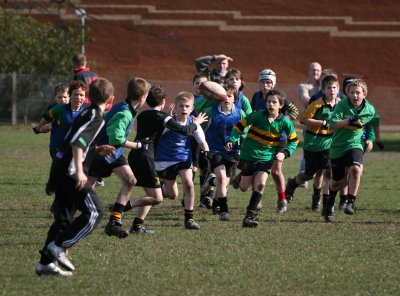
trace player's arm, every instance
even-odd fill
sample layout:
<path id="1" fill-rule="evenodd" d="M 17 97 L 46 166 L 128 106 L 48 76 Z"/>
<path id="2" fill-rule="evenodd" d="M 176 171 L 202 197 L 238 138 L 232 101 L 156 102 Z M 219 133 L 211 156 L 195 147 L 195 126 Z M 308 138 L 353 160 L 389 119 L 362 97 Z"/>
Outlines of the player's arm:
<path id="1" fill-rule="evenodd" d="M 284 106 L 285 112 L 288 117 L 292 120 L 296 120 L 299 114 L 300 113 L 298 108 L 293 104 L 293 102 L 286 98 L 285 97 Z"/>
<path id="2" fill-rule="evenodd" d="M 247 97 L 243 97 L 243 104 L 242 109 L 246 115 L 248 115 L 253 112 L 251 104 L 248 98 Z"/>
<path id="3" fill-rule="evenodd" d="M 290 120 L 286 119 L 284 124 L 283 126 L 283 130 L 284 130 L 287 136 L 287 143 L 286 147 L 282 153 L 285 155 L 285 159 L 289 157 L 293 154 L 297 147 L 299 141 L 297 135 L 296 131 L 293 124 Z"/>
<path id="4" fill-rule="evenodd" d="M 76 170 L 75 178 L 76 182 L 76 184 L 75 188 L 78 190 L 82 190 L 85 186 L 87 182 L 88 179 L 83 170 L 83 150 L 80 146 L 76 145 L 72 145 L 72 150 L 73 158 Z"/>

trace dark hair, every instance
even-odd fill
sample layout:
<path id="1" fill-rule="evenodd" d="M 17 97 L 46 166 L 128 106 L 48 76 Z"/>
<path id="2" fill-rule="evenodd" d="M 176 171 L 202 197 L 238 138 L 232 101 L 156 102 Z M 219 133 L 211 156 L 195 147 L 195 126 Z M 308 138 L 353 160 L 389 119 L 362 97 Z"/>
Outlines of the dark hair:
<path id="1" fill-rule="evenodd" d="M 133 78 L 128 82 L 127 89 L 127 100 L 131 101 L 135 101 L 139 99 L 141 97 L 145 95 L 149 92 L 151 85 L 145 79 L 141 78 Z"/>
<path id="2" fill-rule="evenodd" d="M 202 72 L 198 72 L 200 73 L 196 73 L 193 77 L 192 83 L 194 84 L 195 80 L 199 78 L 206 78 L 208 81 L 208 75 Z"/>
<path id="3" fill-rule="evenodd" d="M 346 87 L 352 82 L 358 78 L 354 76 L 348 76 L 344 78 L 343 82 L 343 86 L 342 90 L 343 92 L 347 97 L 347 92 Z"/>
<path id="4" fill-rule="evenodd" d="M 166 92 L 163 86 L 159 85 L 155 85 L 151 86 L 149 93 L 147 97 L 146 102 L 148 106 L 153 108 L 158 106 L 161 104 L 162 100 L 166 98 Z"/>
<path id="5" fill-rule="evenodd" d="M 273 90 L 269 90 L 266 95 L 266 99 L 270 96 L 277 96 L 280 104 L 283 105 L 284 105 L 286 97 L 286 96 L 285 92 L 277 89 L 271 89 Z"/>
<path id="6" fill-rule="evenodd" d="M 73 55 L 72 60 L 73 65 L 75 66 L 84 67 L 86 65 L 87 61 L 86 56 L 83 54 L 80 53 L 78 54 Z"/>
<path id="7" fill-rule="evenodd" d="M 229 86 L 227 85 L 224 87 L 227 93 L 232 93 L 233 97 L 234 97 L 234 101 L 236 102 L 238 98 L 238 92 L 236 88 L 234 86 L 230 85 Z"/>
<path id="8" fill-rule="evenodd" d="M 338 88 L 339 88 L 339 83 L 337 77 L 333 75 L 329 75 L 325 77 L 324 78 L 321 83 L 321 85 L 322 89 L 326 89 L 324 88 L 330 84 L 335 83 L 337 83 L 338 84 Z"/>
<path id="9" fill-rule="evenodd" d="M 78 80 L 74 80 L 69 84 L 69 88 L 68 92 L 70 96 L 72 95 L 72 91 L 80 88 L 85 91 L 86 97 L 88 94 L 88 86 L 82 81 Z"/>
<path id="10" fill-rule="evenodd" d="M 111 82 L 106 79 L 102 78 L 98 78 L 90 84 L 89 91 L 89 96 L 92 102 L 96 104 L 99 104 L 107 102 L 113 95 L 114 93 L 114 88 Z"/>

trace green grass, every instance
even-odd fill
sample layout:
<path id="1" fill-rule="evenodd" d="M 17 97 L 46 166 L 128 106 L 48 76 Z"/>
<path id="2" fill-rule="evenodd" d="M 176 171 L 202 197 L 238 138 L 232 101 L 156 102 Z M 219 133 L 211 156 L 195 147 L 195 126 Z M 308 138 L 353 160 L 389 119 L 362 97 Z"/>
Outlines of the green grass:
<path id="1" fill-rule="evenodd" d="M 337 213 L 333 224 L 324 223 L 320 215 L 310 211 L 311 189 L 299 189 L 287 213 L 279 215 L 275 213 L 276 195 L 271 178 L 263 198 L 264 206 L 260 216 L 260 227 L 256 229 L 242 229 L 241 224 L 250 193 L 242 193 L 231 188 L 229 194 L 230 222 L 221 222 L 208 210 L 195 207 L 195 220 L 201 224 L 201 231 L 188 231 L 183 228 L 183 212 L 179 201 L 165 200 L 162 205 L 153 208 L 146 222 L 147 226 L 157 231 L 155 236 L 131 235 L 122 240 L 106 236 L 103 231 L 108 215 L 91 235 L 71 249 L 72 259 L 77 269 L 72 278 L 38 277 L 34 272 L 34 267 L 39 258 L 38 251 L 43 245 L 52 216 L 49 210 L 52 199 L 44 195 L 44 185 L 47 179 L 50 160 L 48 149 L 48 135 L 34 135 L 28 127 L 4 127 L 0 128 L 0 295 L 130 295 L 400 295 L 400 186 L 398 182 L 400 167 L 400 133 L 384 134 L 382 138 L 386 146 L 383 152 L 375 151 L 365 156 L 365 171 L 358 197 L 358 212 L 353 216 Z M 113 202 L 120 186 L 117 177 L 106 178 L 106 186 L 97 190 L 106 205 Z M 294 175 L 298 170 L 301 148 L 292 158 L 284 162 L 284 170 L 286 177 Z M 130 226 L 135 212 L 130 212 L 125 215 L 126 227 Z M 134 195 L 142 194 L 141 189 L 135 188 Z"/>

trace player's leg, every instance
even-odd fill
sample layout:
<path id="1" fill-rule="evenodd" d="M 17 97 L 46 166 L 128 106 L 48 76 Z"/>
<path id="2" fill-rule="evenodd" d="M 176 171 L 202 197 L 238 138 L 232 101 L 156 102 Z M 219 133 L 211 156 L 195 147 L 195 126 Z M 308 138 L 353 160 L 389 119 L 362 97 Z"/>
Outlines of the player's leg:
<path id="1" fill-rule="evenodd" d="M 199 225 L 195 222 L 193 218 L 193 214 L 195 199 L 194 186 L 192 176 L 192 171 L 190 168 L 186 168 L 179 171 L 179 175 L 182 181 L 182 183 L 184 194 L 184 206 L 185 204 L 184 211 L 184 224 L 186 229 L 200 229 Z"/>

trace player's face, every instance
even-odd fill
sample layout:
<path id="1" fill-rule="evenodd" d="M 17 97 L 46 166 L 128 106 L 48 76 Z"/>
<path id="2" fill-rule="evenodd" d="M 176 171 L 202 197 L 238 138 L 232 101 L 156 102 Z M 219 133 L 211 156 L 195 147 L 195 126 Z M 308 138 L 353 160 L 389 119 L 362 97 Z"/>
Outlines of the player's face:
<path id="1" fill-rule="evenodd" d="M 80 88 L 78 89 L 76 89 L 72 90 L 71 95 L 71 99 L 70 97 L 71 102 L 71 106 L 74 108 L 80 108 L 84 102 L 86 97 L 86 92 Z"/>
<path id="2" fill-rule="evenodd" d="M 193 103 L 186 101 L 179 101 L 179 102 L 176 106 L 176 113 L 186 117 L 188 117 L 193 110 Z"/>
<path id="3" fill-rule="evenodd" d="M 260 90 L 265 94 L 270 90 L 272 89 L 272 85 L 273 85 L 271 80 L 265 79 L 260 81 L 259 82 Z"/>
<path id="4" fill-rule="evenodd" d="M 230 76 L 227 80 L 228 87 L 229 86 L 234 86 L 238 91 L 242 83 L 242 80 L 238 77 L 231 75 L 233 76 Z"/>
<path id="5" fill-rule="evenodd" d="M 275 95 L 271 96 L 268 96 L 266 102 L 266 106 L 268 110 L 270 115 L 277 115 L 279 114 L 279 110 L 283 107 L 280 103 L 278 97 Z"/>
<path id="6" fill-rule="evenodd" d="M 327 100 L 334 100 L 336 98 L 339 91 L 339 88 L 337 83 L 332 83 L 328 85 L 323 89 L 323 92 Z"/>
<path id="7" fill-rule="evenodd" d="M 227 99 L 225 101 L 221 102 L 221 106 L 223 110 L 228 111 L 226 110 L 231 110 L 231 109 L 233 105 L 235 100 L 234 96 L 231 92 L 227 92 Z"/>
<path id="8" fill-rule="evenodd" d="M 229 67 L 229 63 L 227 59 L 221 59 L 217 61 L 217 67 L 216 65 L 217 70 L 221 72 L 226 71 L 227 71 L 228 67 Z"/>
<path id="9" fill-rule="evenodd" d="M 200 84 L 209 80 L 205 77 L 201 77 L 196 79 L 195 80 L 193 84 L 194 94 L 198 95 L 200 94 L 199 89 Z"/>
<path id="10" fill-rule="evenodd" d="M 57 104 L 68 104 L 70 99 L 69 95 L 67 90 L 63 91 L 59 91 L 56 93 L 55 100 Z"/>
<path id="11" fill-rule="evenodd" d="M 354 107 L 360 107 L 362 103 L 366 96 L 365 95 L 363 89 L 359 86 L 351 86 L 348 90 L 349 98 L 351 102 Z"/>

